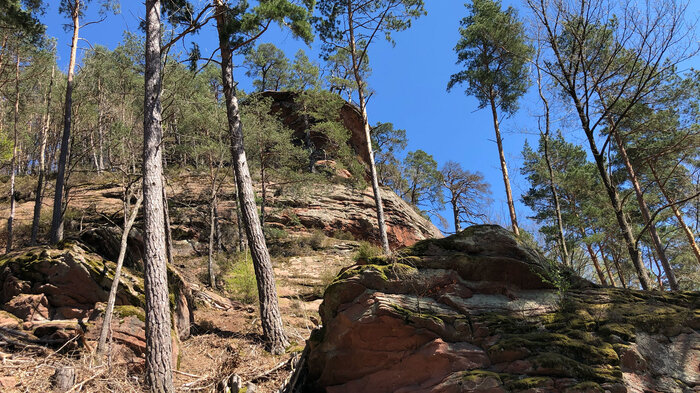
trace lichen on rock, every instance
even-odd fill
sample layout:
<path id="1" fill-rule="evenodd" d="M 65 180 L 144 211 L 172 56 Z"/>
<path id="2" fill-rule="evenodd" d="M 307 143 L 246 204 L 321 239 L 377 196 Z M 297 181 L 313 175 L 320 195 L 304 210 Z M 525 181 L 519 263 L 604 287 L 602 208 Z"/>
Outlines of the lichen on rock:
<path id="1" fill-rule="evenodd" d="M 700 388 L 700 337 L 698 322 L 700 311 L 700 293 L 659 293 L 599 287 L 567 271 L 554 271 L 539 251 L 526 247 L 506 230 L 495 226 L 475 226 L 448 238 L 422 241 L 388 258 L 379 258 L 345 269 L 328 288 L 321 306 L 322 328 L 308 341 L 309 351 L 306 390 L 311 391 L 353 392 L 360 391 L 385 392 L 618 392 L 668 391 L 689 392 Z M 565 281 L 565 290 L 556 286 L 553 274 Z"/>

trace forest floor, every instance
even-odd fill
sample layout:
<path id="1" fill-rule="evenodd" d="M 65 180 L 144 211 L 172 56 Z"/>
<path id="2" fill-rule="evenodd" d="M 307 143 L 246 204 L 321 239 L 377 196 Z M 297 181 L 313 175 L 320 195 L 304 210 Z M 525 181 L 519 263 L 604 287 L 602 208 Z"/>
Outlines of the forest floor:
<path id="1" fill-rule="evenodd" d="M 227 290 L 239 283 L 240 279 L 228 285 L 224 276 L 221 288 L 212 292 L 230 300 L 233 307 L 227 310 L 200 304 L 194 312 L 195 322 L 191 337 L 180 344 L 180 362 L 174 377 L 176 390 L 208 392 L 223 378 L 231 374 L 238 374 L 244 382 L 251 381 L 256 384 L 258 392 L 273 392 L 278 390 L 291 372 L 288 363 L 276 371 L 269 372 L 289 360 L 296 353 L 302 350 L 307 339 L 320 320 L 318 310 L 325 287 L 340 270 L 354 263 L 353 257 L 360 243 L 353 240 L 341 240 L 323 236 L 316 239 L 313 249 L 307 245 L 312 234 L 307 232 L 287 233 L 278 246 L 295 249 L 292 256 L 273 256 L 273 262 L 284 325 L 291 344 L 286 354 L 275 356 L 266 351 L 260 338 L 262 333 L 255 296 L 250 297 L 252 301 L 242 302 L 240 294 L 234 294 Z M 50 377 L 58 366 L 67 365 L 75 368 L 77 376 L 73 392 L 140 392 L 143 388 L 143 376 L 128 371 L 125 365 L 116 364 L 101 366 L 91 366 L 89 348 L 67 354 L 49 349 L 29 347 L 21 352 L 5 353 L 0 345 L 0 392 L 27 392 L 50 391 Z M 75 231 L 89 227 L 94 222 L 106 217 L 119 217 L 122 202 L 116 197 L 123 189 L 108 181 L 87 181 L 71 190 L 70 210 L 67 214 L 68 227 Z M 176 248 L 175 266 L 193 287 L 205 290 L 207 259 L 198 248 L 206 247 L 202 242 L 192 246 L 181 240 Z M 184 207 L 206 195 L 208 186 L 192 179 L 169 183 L 168 195 Z M 25 242 L 28 236 L 34 202 L 30 199 L 17 204 L 15 220 L 18 243 Z M 48 226 L 52 200 L 47 197 L 44 201 L 43 225 Z M 0 203 L 0 218 L 9 215 L 9 203 Z M 5 244 L 6 228 L 2 224 L 0 239 Z M 298 241 L 306 246 L 294 245 Z"/>

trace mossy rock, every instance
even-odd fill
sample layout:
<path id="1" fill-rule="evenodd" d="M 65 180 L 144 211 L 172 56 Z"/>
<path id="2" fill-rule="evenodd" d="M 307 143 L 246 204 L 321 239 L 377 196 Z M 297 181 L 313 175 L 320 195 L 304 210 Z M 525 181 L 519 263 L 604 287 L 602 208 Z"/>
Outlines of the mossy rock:
<path id="1" fill-rule="evenodd" d="M 126 305 L 114 306 L 114 314 L 121 318 L 126 318 L 130 316 L 135 316 L 141 321 L 145 323 L 146 315 L 145 317 L 145 312 L 142 308 L 134 306 Z"/>

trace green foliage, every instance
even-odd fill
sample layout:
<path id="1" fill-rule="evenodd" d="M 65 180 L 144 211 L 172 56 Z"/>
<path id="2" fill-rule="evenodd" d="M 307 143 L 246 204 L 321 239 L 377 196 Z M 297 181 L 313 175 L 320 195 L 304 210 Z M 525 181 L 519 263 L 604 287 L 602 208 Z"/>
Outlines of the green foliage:
<path id="1" fill-rule="evenodd" d="M 252 82 L 258 91 L 274 90 L 278 91 L 286 87 L 290 82 L 290 69 L 289 62 L 283 51 L 277 48 L 274 44 L 268 43 L 262 43 L 255 48 L 251 48 L 246 51 L 243 66 L 248 70 L 246 75 L 252 78 L 257 78 Z"/>
<path id="2" fill-rule="evenodd" d="M 224 283 L 224 287 L 233 299 L 241 302 L 245 304 L 255 304 L 258 300 L 258 294 L 254 268 L 252 259 L 248 253 L 240 254 L 230 255 L 223 263 L 220 262 L 221 277 Z"/>
<path id="3" fill-rule="evenodd" d="M 43 0 L 0 0 L 0 24 L 3 30 L 10 30 L 15 32 L 27 42 L 36 43 L 40 40 L 45 30 L 45 26 L 37 19 L 37 14 L 43 12 Z"/>
<path id="4" fill-rule="evenodd" d="M 444 198 L 442 190 L 442 175 L 438 169 L 437 164 L 433 156 L 419 149 L 408 153 L 403 162 L 403 171 L 406 184 L 400 195 L 407 201 L 413 205 L 419 207 L 428 207 L 426 208 L 441 207 L 444 203 Z"/>
<path id="5" fill-rule="evenodd" d="M 467 3 L 466 6 L 470 14 L 460 22 L 460 39 L 455 48 L 458 58 L 457 64 L 463 65 L 466 69 L 451 76 L 448 85 L 448 91 L 458 84 L 467 83 L 466 94 L 475 96 L 482 108 L 494 102 L 495 106 L 507 113 L 514 113 L 517 109 L 517 99 L 527 91 L 529 81 L 526 67 L 533 50 L 527 43 L 523 26 L 517 19 L 516 11 L 512 6 L 502 12 L 500 0 L 473 0 L 471 4 Z"/>
<path id="6" fill-rule="evenodd" d="M 303 0 L 303 6 L 288 0 L 259 0 L 254 7 L 250 7 L 247 1 L 243 0 L 238 2 L 233 6 L 224 5 L 226 26 L 222 26 L 222 40 L 228 43 L 233 50 L 241 49 L 262 35 L 271 23 L 275 23 L 283 27 L 289 28 L 293 34 L 308 43 L 312 40 L 313 36 L 308 18 L 313 8 L 313 0 Z"/>
<path id="7" fill-rule="evenodd" d="M 291 69 L 289 88 L 296 91 L 317 90 L 320 88 L 320 70 L 319 65 L 315 62 L 310 60 L 302 48 L 296 52 Z"/>
<path id="8" fill-rule="evenodd" d="M 400 129 L 395 129 L 392 123 L 383 123 L 379 122 L 372 128 L 371 133 L 372 144 L 375 155 L 375 163 L 377 168 L 378 178 L 380 183 L 391 188 L 395 191 L 405 189 L 406 183 L 401 170 L 401 164 L 397 156 L 401 154 L 407 145 L 406 130 Z"/>
<path id="9" fill-rule="evenodd" d="M 338 168 L 347 169 L 353 177 L 354 181 L 363 181 L 364 168 L 358 160 L 355 151 L 351 148 L 349 141 L 351 137 L 350 132 L 343 124 L 340 117 L 340 112 L 344 103 L 342 99 L 329 91 L 321 90 L 307 90 L 299 93 L 296 99 L 300 114 L 306 123 L 304 139 L 303 143 L 308 152 L 310 162 L 322 160 L 335 160 Z"/>
<path id="10" fill-rule="evenodd" d="M 366 262 L 376 257 L 383 255 L 383 252 L 381 248 L 368 242 L 360 242 L 360 246 L 357 251 L 353 258 L 357 262 Z"/>

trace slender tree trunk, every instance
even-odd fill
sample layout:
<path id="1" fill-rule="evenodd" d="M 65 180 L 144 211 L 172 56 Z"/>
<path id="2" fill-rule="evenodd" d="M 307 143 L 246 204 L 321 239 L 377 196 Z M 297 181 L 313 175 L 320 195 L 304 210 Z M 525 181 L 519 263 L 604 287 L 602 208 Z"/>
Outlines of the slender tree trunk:
<path id="1" fill-rule="evenodd" d="M 657 268 L 658 273 L 659 272 L 657 276 L 657 281 L 659 288 L 660 292 L 664 290 L 662 278 L 662 274 L 663 272 L 658 260 L 657 259 L 653 257 L 653 253 L 650 252 L 648 256 L 649 260 L 649 265 L 651 269 L 652 263 L 652 261 Z"/>
<path id="2" fill-rule="evenodd" d="M 586 243 L 586 247 L 590 257 L 594 265 L 594 267 L 601 283 L 604 287 L 608 285 L 599 263 L 597 256 L 592 247 L 590 244 Z"/>
<path id="3" fill-rule="evenodd" d="M 51 97 L 55 74 L 55 64 L 53 64 L 49 86 L 45 100 L 46 106 L 46 110 L 40 136 L 39 159 L 39 172 L 36 190 L 34 210 L 31 233 L 30 245 L 36 245 L 37 243 L 43 197 L 46 168 L 46 149 L 51 118 Z"/>
<path id="4" fill-rule="evenodd" d="M 146 0 L 145 98 L 144 105 L 143 178 L 144 210 L 145 269 L 144 278 L 146 297 L 146 339 L 147 343 L 146 366 L 146 380 L 151 392 L 157 393 L 174 392 L 171 358 L 171 323 L 168 293 L 164 215 L 162 159 L 161 90 L 162 83 L 161 66 L 161 24 L 160 20 L 161 10 L 160 0 Z"/>
<path id="5" fill-rule="evenodd" d="M 209 284 L 211 288 L 215 288 L 214 255 L 214 243 L 216 232 L 215 230 L 216 226 L 216 202 L 217 198 L 216 185 L 216 178 L 211 157 L 209 160 L 210 176 L 212 181 L 211 186 L 210 213 L 210 229 L 208 247 L 208 264 Z"/>
<path id="6" fill-rule="evenodd" d="M 65 185 L 66 171 L 68 164 L 68 155 L 71 136 L 72 97 L 74 73 L 79 33 L 79 19 L 81 3 L 80 0 L 75 0 L 72 4 L 72 16 L 73 32 L 68 72 L 66 90 L 64 113 L 64 127 L 61 141 L 61 145 L 55 189 L 52 220 L 49 239 L 53 245 L 63 239 L 63 197 Z"/>
<path id="7" fill-rule="evenodd" d="M 352 6 L 352 1 L 347 0 L 348 16 L 348 22 L 350 38 L 350 51 L 352 62 L 353 73 L 357 87 L 360 109 L 362 117 L 370 168 L 372 187 L 376 206 L 376 210 L 380 239 L 384 254 L 391 255 L 391 250 L 389 244 L 381 195 L 381 191 L 379 187 L 378 178 L 371 138 L 371 132 L 366 109 L 366 101 L 364 89 L 364 82 L 360 74 L 360 69 L 361 65 L 357 57 L 357 53 L 354 29 L 354 24 Z"/>
<path id="8" fill-rule="evenodd" d="M 454 219 L 455 234 L 461 231 L 461 227 L 459 217 L 459 209 L 457 203 L 457 199 L 453 197 L 451 201 L 451 202 Z"/>
<path id="9" fill-rule="evenodd" d="M 126 195 L 126 200 L 124 201 L 125 217 L 126 218 L 121 239 L 120 248 L 113 279 L 104 315 L 103 323 L 101 327 L 100 334 L 96 350 L 96 360 L 98 364 L 102 363 L 103 357 L 106 347 L 106 343 L 109 333 L 120 277 L 121 271 L 125 257 L 128 244 L 128 237 L 134 223 L 143 200 L 143 194 L 140 194 L 130 213 L 129 212 L 130 199 L 131 195 Z"/>
<path id="10" fill-rule="evenodd" d="M 607 259 L 601 250 L 601 259 L 605 268 L 607 276 L 612 287 L 616 287 L 614 278 L 611 271 L 612 271 L 611 267 L 610 267 Z"/>
<path id="11" fill-rule="evenodd" d="M 261 182 L 261 194 L 260 217 L 260 224 L 264 231 L 265 219 L 266 218 L 265 211 L 267 199 L 266 179 L 264 159 L 261 156 L 261 166 L 260 170 Z"/>
<path id="12" fill-rule="evenodd" d="M 97 170 L 100 174 L 104 169 L 104 128 L 104 109 L 102 99 L 102 91 L 101 80 L 98 79 L 98 122 L 97 129 L 98 133 L 97 137 Z"/>
<path id="13" fill-rule="evenodd" d="M 550 191 L 554 202 L 559 235 L 560 246 L 562 250 L 562 255 L 564 260 L 564 264 L 571 267 L 572 263 L 567 246 L 563 227 L 563 223 L 560 204 L 558 193 L 555 184 L 554 173 L 549 154 L 550 121 L 550 109 L 548 101 L 543 92 L 542 87 L 541 73 L 539 65 L 536 65 L 537 69 L 537 82 L 539 94 L 545 109 L 545 130 L 542 136 L 544 139 L 544 153 L 548 171 Z M 594 258 L 594 264 L 598 267 L 597 262 Z M 601 275 L 601 282 L 604 283 L 604 279 Z M 539 51 L 538 53 L 538 64 L 539 62 Z M 590 246 L 588 244 L 590 253 Z"/>
<path id="14" fill-rule="evenodd" d="M 645 222 L 649 227 L 649 231 L 652 243 L 660 260 L 666 274 L 671 290 L 676 291 L 679 289 L 675 275 L 669 262 L 659 236 L 657 232 L 655 223 L 653 222 L 641 188 L 634 169 L 627 153 L 623 142 L 617 130 L 612 130 L 613 138 L 615 141 L 620 155 L 623 160 L 624 164 L 633 187 L 642 216 Z"/>
<path id="15" fill-rule="evenodd" d="M 237 177 L 234 172 L 234 178 L 235 190 L 234 190 L 236 197 L 234 201 L 235 205 L 236 220 L 238 237 L 238 244 L 239 252 L 245 252 L 246 248 L 246 240 L 243 227 L 242 216 L 240 206 L 237 199 L 238 194 Z"/>
<path id="16" fill-rule="evenodd" d="M 164 174 L 162 178 L 163 188 L 163 195 L 164 217 L 165 236 L 166 250 L 166 254 L 168 263 L 172 265 L 174 264 L 174 257 L 173 244 L 171 222 L 169 214 L 169 207 L 166 189 L 166 180 Z"/>
<path id="17" fill-rule="evenodd" d="M 649 167 L 656 183 L 657 183 L 662 194 L 670 206 L 673 213 L 682 228 L 685 235 L 698 263 L 700 264 L 700 249 L 695 241 L 695 237 L 691 229 L 686 223 L 680 210 L 674 200 L 666 190 L 664 184 L 659 177 L 657 172 L 652 163 L 649 163 Z"/>
<path id="18" fill-rule="evenodd" d="M 255 271 L 258 290 L 263 335 L 272 353 L 279 354 L 283 353 L 288 343 L 284 330 L 278 302 L 276 287 L 272 265 L 255 204 L 255 197 L 244 148 L 242 129 L 237 98 L 234 90 L 232 52 L 227 39 L 227 7 L 222 0 L 214 0 L 217 28 L 219 33 L 223 87 L 226 101 L 229 133 L 231 138 L 231 153 L 238 189 L 238 195 Z"/>
<path id="19" fill-rule="evenodd" d="M 520 235 L 519 230 L 510 183 L 501 137 L 497 111 L 494 97 L 490 97 L 490 105 L 491 105 L 494 128 L 499 155 L 499 158 L 505 187 L 509 212 L 513 231 L 516 237 Z"/>
<path id="20" fill-rule="evenodd" d="M 15 92 L 14 114 L 13 133 L 13 153 L 11 162 L 10 195 L 10 212 L 7 223 L 8 237 L 7 236 L 6 252 L 8 253 L 12 250 L 13 242 L 13 233 L 15 210 L 15 174 L 17 170 L 18 140 L 19 105 L 19 99 L 20 95 L 19 82 L 20 56 L 18 51 L 16 59 Z"/>
<path id="21" fill-rule="evenodd" d="M 650 286 L 650 280 L 646 269 L 641 259 L 640 255 L 632 230 L 631 226 L 623 210 L 622 202 L 618 193 L 607 170 L 604 156 L 598 150 L 594 135 L 589 126 L 587 118 L 583 109 L 579 101 L 575 100 L 576 105 L 580 120 L 588 141 L 590 149 L 600 176 L 609 198 L 626 245 L 627 250 L 631 260 L 636 270 L 641 287 L 645 290 L 649 290 Z"/>

